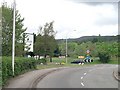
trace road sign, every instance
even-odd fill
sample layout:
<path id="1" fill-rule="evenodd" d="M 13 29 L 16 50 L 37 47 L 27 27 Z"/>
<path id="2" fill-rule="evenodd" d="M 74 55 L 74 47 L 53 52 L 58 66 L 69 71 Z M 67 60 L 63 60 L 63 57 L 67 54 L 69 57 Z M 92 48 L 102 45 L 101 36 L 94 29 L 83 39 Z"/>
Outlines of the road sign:
<path id="1" fill-rule="evenodd" d="M 83 59 L 85 57 L 83 56 L 78 56 L 78 58 Z"/>
<path id="2" fill-rule="evenodd" d="M 89 54 L 90 52 L 90 50 L 87 50 L 86 53 Z"/>

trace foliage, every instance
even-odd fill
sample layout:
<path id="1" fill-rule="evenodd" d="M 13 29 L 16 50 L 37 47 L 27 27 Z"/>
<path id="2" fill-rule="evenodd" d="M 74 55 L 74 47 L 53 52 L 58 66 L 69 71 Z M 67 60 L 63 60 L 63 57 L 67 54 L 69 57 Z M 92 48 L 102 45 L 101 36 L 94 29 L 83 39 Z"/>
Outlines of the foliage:
<path id="1" fill-rule="evenodd" d="M 58 45 L 54 52 L 54 57 L 56 57 L 60 56 L 60 51 Z"/>
<path id="2" fill-rule="evenodd" d="M 66 53 L 66 46 L 65 41 L 60 42 L 62 43 L 58 43 L 58 46 L 60 50 L 60 54 L 62 55 L 65 55 Z"/>
<path id="3" fill-rule="evenodd" d="M 4 5 L 2 5 L 2 50 L 3 48 L 2 53 L 4 56 L 10 56 L 12 53 L 11 54 L 12 50 L 12 41 L 13 27 L 13 9 L 8 7 Z M 24 18 L 21 18 L 21 16 L 18 11 L 17 9 L 16 11 L 16 19 L 15 24 L 16 22 L 15 26 L 16 24 L 15 29 L 16 27 L 15 35 L 16 33 L 15 38 L 15 46 L 16 56 L 20 56 L 23 55 L 24 51 L 23 37 L 22 35 L 26 30 L 27 29 L 23 29 L 23 25 L 24 26 L 22 22 L 24 21 Z"/>
<path id="4" fill-rule="evenodd" d="M 94 43 L 98 42 L 98 38 L 93 38 L 92 43 Z"/>
<path id="5" fill-rule="evenodd" d="M 36 65 L 46 60 L 42 59 L 40 60 L 36 60 L 32 58 L 27 58 L 19 57 L 15 57 L 15 74 L 14 72 L 15 76 L 16 76 L 25 72 L 32 69 L 36 69 Z M 5 84 L 7 80 L 13 76 L 12 73 L 12 62 L 11 57 L 3 57 L 2 64 L 2 76 L 3 86 Z"/>
<path id="6" fill-rule="evenodd" d="M 36 52 L 33 52 L 37 55 L 44 55 L 46 58 L 46 55 L 49 55 L 51 58 L 54 54 L 55 49 L 56 51 L 57 45 L 56 41 L 54 37 L 56 33 L 53 29 L 53 22 L 49 22 L 51 23 L 47 23 L 43 26 L 45 27 L 40 27 L 39 29 L 39 33 L 36 37 L 36 41 L 34 45 L 34 51 Z"/>
<path id="7" fill-rule="evenodd" d="M 98 57 L 99 57 L 101 62 L 104 63 L 108 63 L 110 60 L 110 56 L 106 51 L 102 51 L 98 53 Z"/>
<path id="8" fill-rule="evenodd" d="M 37 62 L 37 64 L 39 64 L 43 63 L 45 66 L 47 63 L 47 59 L 38 59 Z"/>
<path id="9" fill-rule="evenodd" d="M 113 42 L 114 41 L 108 42 L 94 42 L 94 43 L 90 41 L 86 42 L 81 42 L 83 43 L 74 42 L 68 42 L 68 54 L 72 57 L 76 57 L 80 55 L 81 55 L 85 56 L 86 54 L 86 50 L 90 50 L 90 55 L 94 57 L 97 57 L 98 56 L 98 52 L 99 53 L 102 51 L 106 51 L 109 56 L 110 54 L 110 58 L 115 57 L 117 60 L 118 54 L 120 51 L 118 48 L 118 45 L 119 43 L 115 41 Z M 61 52 L 59 53 L 64 54 L 65 54 L 65 42 L 64 41 L 62 42 L 61 40 L 61 43 L 58 43 L 59 48 Z"/>

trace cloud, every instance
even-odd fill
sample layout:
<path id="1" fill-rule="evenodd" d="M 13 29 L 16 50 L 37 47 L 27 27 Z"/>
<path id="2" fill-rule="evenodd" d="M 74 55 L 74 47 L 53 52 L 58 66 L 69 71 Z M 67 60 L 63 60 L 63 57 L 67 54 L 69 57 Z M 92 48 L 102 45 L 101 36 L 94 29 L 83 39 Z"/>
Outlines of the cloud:
<path id="1" fill-rule="evenodd" d="M 119 0 L 69 0 L 67 1 L 71 1 L 75 3 L 79 3 L 84 2 L 92 4 L 90 5 L 94 5 L 101 4 L 99 2 L 103 3 L 104 2 L 108 2 L 106 3 L 111 2 L 119 2 Z M 93 3 L 94 4 L 91 3 L 92 1 Z"/>
<path id="2" fill-rule="evenodd" d="M 50 22 L 54 20 L 54 30 L 58 32 L 55 38 L 66 38 L 66 36 L 69 38 L 74 37 L 72 38 L 77 38 L 82 36 L 91 35 L 100 35 L 98 34 L 105 35 L 112 35 L 112 34 L 116 35 L 118 30 L 117 27 L 118 14 L 117 9 L 118 9 L 117 4 L 113 3 L 80 3 L 79 0 L 57 0 L 16 0 L 17 4 L 17 8 L 19 11 L 21 15 L 21 16 L 25 18 L 24 25 L 25 23 L 25 27 L 28 27 L 27 32 L 34 33 L 32 32 L 37 33 L 38 31 L 39 26 L 43 26 L 46 22 Z M 9 2 L 12 1 L 14 0 L 5 0 Z M 75 32 L 73 31 L 76 30 Z"/>
<path id="3" fill-rule="evenodd" d="M 108 18 L 103 17 L 96 19 L 96 20 L 95 24 L 100 26 L 109 25 L 114 25 L 118 24 L 118 19 L 114 17 L 112 18 Z"/>
<path id="4" fill-rule="evenodd" d="M 112 4 L 103 4 L 105 5 L 97 6 L 96 5 L 97 18 L 96 16 L 95 24 L 98 25 L 102 26 L 107 25 L 114 25 L 118 24 L 118 13 L 114 8 Z M 117 4 L 116 3 L 116 5 L 117 5 Z M 98 12 L 98 10 L 99 10 L 99 11 Z"/>

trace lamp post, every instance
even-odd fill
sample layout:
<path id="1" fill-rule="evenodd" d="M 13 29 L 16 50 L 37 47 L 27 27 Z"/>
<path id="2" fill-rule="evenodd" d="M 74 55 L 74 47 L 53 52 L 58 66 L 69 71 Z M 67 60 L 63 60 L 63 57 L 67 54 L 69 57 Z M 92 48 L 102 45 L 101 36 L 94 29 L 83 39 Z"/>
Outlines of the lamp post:
<path id="1" fill-rule="evenodd" d="M 66 64 L 67 62 L 67 35 L 66 37 Z"/>
<path id="2" fill-rule="evenodd" d="M 66 36 L 66 64 L 67 62 L 68 51 L 68 45 L 67 44 L 68 40 L 67 39 L 67 35 L 70 33 L 67 33 Z M 72 30 L 75 31 L 77 30 Z"/>
<path id="3" fill-rule="evenodd" d="M 15 0 L 14 0 L 13 11 L 13 36 L 12 40 L 13 38 L 12 45 L 12 65 L 13 77 L 14 75 L 14 64 L 15 52 L 15 16 L 16 4 Z"/>

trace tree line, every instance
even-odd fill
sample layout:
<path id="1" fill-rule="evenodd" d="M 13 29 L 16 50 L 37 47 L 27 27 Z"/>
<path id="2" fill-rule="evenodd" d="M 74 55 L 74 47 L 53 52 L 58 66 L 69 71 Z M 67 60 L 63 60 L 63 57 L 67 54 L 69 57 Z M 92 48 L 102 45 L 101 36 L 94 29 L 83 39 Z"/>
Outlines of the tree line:
<path id="1" fill-rule="evenodd" d="M 6 6 L 3 2 L 2 8 L 1 6 L 2 10 L 2 55 L 5 56 L 11 56 L 12 52 L 12 43 L 13 27 L 13 8 Z M 16 18 L 15 24 L 16 22 L 15 26 L 16 30 L 15 35 L 16 33 L 15 38 L 15 53 L 16 51 L 15 55 L 18 56 L 22 56 L 24 53 L 24 48 L 23 48 L 25 44 L 23 42 L 23 34 L 26 30 L 28 28 L 23 28 L 24 24 L 23 25 L 24 18 L 20 17 L 22 16 L 20 15 L 18 10 L 17 9 L 15 15 L 16 15 L 15 19 Z"/>
<path id="2" fill-rule="evenodd" d="M 47 23 L 43 26 L 39 27 L 39 33 L 36 35 L 34 35 L 34 52 L 31 52 L 35 54 L 33 55 L 44 55 L 46 57 L 48 55 L 49 55 L 51 59 L 53 55 L 55 50 L 57 47 L 57 43 L 55 39 L 55 36 L 56 32 L 54 30 L 53 25 L 54 21 L 53 21 L 49 23 Z M 8 6 L 3 3 L 2 7 L 0 7 L 2 10 L 2 55 L 5 56 L 11 56 L 12 54 L 12 43 L 13 27 L 13 8 L 12 8 Z M 26 36 L 25 32 L 27 29 L 28 28 L 24 28 L 24 23 L 23 25 L 24 18 L 22 18 L 18 10 L 16 10 L 15 17 L 16 15 L 15 20 L 16 18 L 15 23 L 15 29 L 16 27 L 15 36 L 15 56 L 25 56 L 26 53 L 27 55 L 29 48 L 30 50 L 30 48 L 26 46 L 25 39 L 26 37 L 27 39 L 27 34 Z M 25 50 L 26 47 L 26 52 Z"/>
<path id="3" fill-rule="evenodd" d="M 118 49 L 118 44 L 120 44 L 120 43 L 116 42 L 118 41 L 106 42 L 99 42 L 99 41 L 94 43 L 90 41 L 86 42 L 81 42 L 83 43 L 74 42 L 68 42 L 68 56 L 73 57 L 82 56 L 86 56 L 86 51 L 89 50 L 90 50 L 90 55 L 93 57 L 99 57 L 103 56 L 101 57 L 107 56 L 105 57 L 109 56 L 109 57 L 108 59 L 112 58 L 116 58 L 117 61 L 118 57 L 120 57 L 118 53 L 120 52 L 119 47 Z M 60 52 L 59 50 L 60 54 L 65 55 L 66 51 L 65 50 L 65 41 L 60 41 L 62 42 L 58 44 L 59 48 Z"/>

